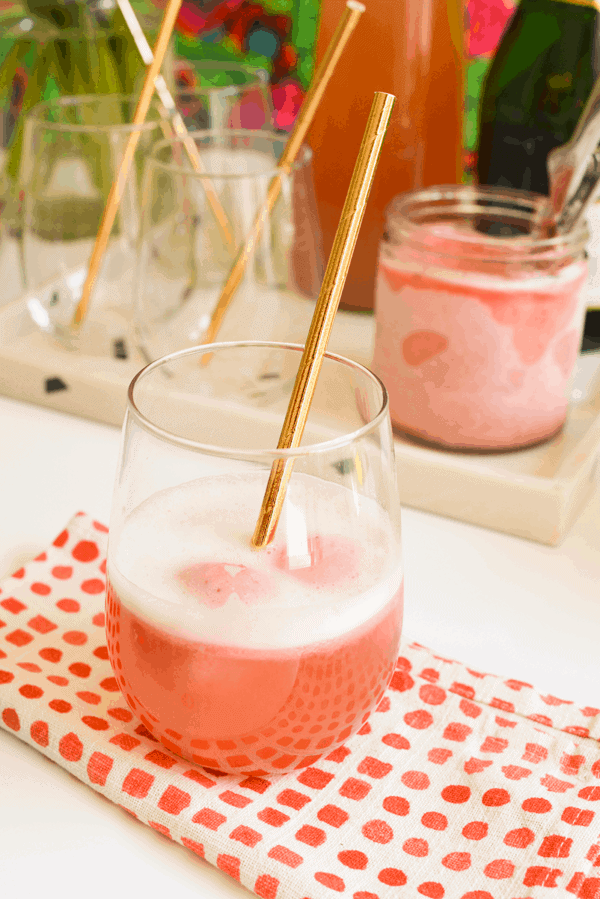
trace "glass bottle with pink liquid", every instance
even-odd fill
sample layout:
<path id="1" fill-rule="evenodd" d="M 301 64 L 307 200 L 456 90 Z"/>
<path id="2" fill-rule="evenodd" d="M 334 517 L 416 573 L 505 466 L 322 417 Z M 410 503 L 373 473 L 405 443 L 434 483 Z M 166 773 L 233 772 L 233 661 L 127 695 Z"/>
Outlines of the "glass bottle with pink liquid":
<path id="1" fill-rule="evenodd" d="M 276 773 L 305 767 L 349 738 L 364 723 L 381 698 L 393 671 L 399 645 L 403 606 L 399 508 L 387 395 L 379 379 L 360 365 L 330 354 L 325 358 L 302 445 L 297 451 L 275 449 L 302 348 L 272 343 L 225 343 L 173 353 L 142 370 L 131 384 L 111 520 L 108 558 L 107 633 L 109 656 L 124 698 L 145 727 L 170 750 L 205 767 L 238 774 Z M 274 539 L 264 550 L 254 550 L 250 544 L 273 460 L 293 459 L 293 471 Z M 278 389 L 249 393 L 247 381 L 277 373 Z"/>
<path id="2" fill-rule="evenodd" d="M 575 365 L 584 322 L 587 269 L 585 250 L 587 232 L 584 226 L 567 235 L 540 240 L 533 229 L 542 216 L 546 197 L 516 190 L 461 185 L 426 189 L 398 196 L 388 208 L 386 230 L 380 249 L 376 296 L 376 337 L 373 367 L 389 391 L 392 423 L 397 430 L 427 442 L 458 450 L 503 451 L 540 443 L 560 432 L 567 416 L 570 379 Z"/>

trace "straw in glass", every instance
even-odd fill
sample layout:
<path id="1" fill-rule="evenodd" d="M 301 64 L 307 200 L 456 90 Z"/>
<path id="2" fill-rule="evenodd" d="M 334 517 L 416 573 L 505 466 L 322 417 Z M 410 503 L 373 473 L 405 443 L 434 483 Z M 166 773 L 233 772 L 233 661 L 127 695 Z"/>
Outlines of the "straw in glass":
<path id="1" fill-rule="evenodd" d="M 346 7 L 320 66 L 315 74 L 313 83 L 305 98 L 278 165 L 278 172 L 271 181 L 263 204 L 257 215 L 250 231 L 237 255 L 213 312 L 202 342 L 207 343 L 214 342 L 234 295 L 242 280 L 245 268 L 255 249 L 265 223 L 281 191 L 283 177 L 289 174 L 306 136 L 324 92 L 348 40 L 365 8 L 363 4 L 354 0 L 348 0 Z M 206 354 L 201 361 L 206 362 L 210 354 Z"/>
<path id="2" fill-rule="evenodd" d="M 278 443 L 278 449 L 296 448 L 300 445 L 323 360 L 362 221 L 390 116 L 395 100 L 394 95 L 376 92 L 336 233 L 332 249 L 315 309 Z M 293 460 L 278 459 L 273 464 L 252 541 L 253 548 L 263 548 L 273 539 L 285 497 L 287 485 L 292 474 Z"/>
<path id="3" fill-rule="evenodd" d="M 155 89 L 160 101 L 169 115 L 170 121 L 176 136 L 181 139 L 193 169 L 197 174 L 204 174 L 205 170 L 195 142 L 189 135 L 182 117 L 178 111 L 174 100 L 168 88 L 163 75 L 159 72 L 155 80 Z M 145 65 L 151 65 L 153 60 L 153 53 L 129 0 L 116 0 Z M 202 178 L 201 182 L 224 241 L 232 252 L 235 248 L 233 233 L 227 215 L 220 202 L 217 192 L 209 178 Z M 170 138 L 171 133 L 165 133 L 165 137 Z"/>
<path id="4" fill-rule="evenodd" d="M 71 325 L 71 330 L 76 331 L 82 324 L 86 316 L 92 290 L 96 281 L 123 193 L 128 175 L 141 132 L 139 127 L 130 133 L 121 163 L 108 197 L 95 243 L 81 297 L 76 309 Z M 155 87 L 155 81 L 163 61 L 181 5 L 182 0 L 169 0 L 161 25 L 153 55 L 153 60 L 148 68 L 133 120 L 133 126 L 141 126 L 145 121 Z"/>

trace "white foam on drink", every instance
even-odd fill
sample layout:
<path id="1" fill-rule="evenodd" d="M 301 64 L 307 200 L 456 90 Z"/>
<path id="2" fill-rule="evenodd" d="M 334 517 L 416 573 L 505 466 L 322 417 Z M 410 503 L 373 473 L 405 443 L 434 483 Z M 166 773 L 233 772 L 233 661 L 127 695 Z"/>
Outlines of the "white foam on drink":
<path id="1" fill-rule="evenodd" d="M 400 588 L 402 577 L 397 539 L 382 510 L 372 501 L 358 496 L 346 487 L 295 472 L 288 488 L 286 502 L 273 547 L 281 547 L 287 538 L 291 568 L 304 566 L 307 560 L 307 537 L 342 536 L 354 541 L 360 555 L 355 579 L 341 577 L 339 583 L 321 588 L 307 584 L 273 565 L 273 552 L 253 551 L 250 542 L 265 489 L 267 473 L 251 471 L 245 474 L 208 477 L 157 493 L 139 506 L 129 517 L 109 548 L 109 578 L 122 603 L 133 613 L 158 626 L 204 642 L 263 649 L 289 649 L 340 637 L 365 623 L 381 611 Z M 253 604 L 246 604 L 233 594 L 222 607 L 212 608 L 187 591 L 176 575 L 198 562 L 246 566 L 269 575 L 276 589 L 271 599 Z"/>

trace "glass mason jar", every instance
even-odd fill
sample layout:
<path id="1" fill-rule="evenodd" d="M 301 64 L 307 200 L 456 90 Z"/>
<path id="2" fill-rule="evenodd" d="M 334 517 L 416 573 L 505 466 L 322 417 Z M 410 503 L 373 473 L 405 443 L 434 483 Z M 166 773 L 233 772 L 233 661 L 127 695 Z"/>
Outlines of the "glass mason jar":
<path id="1" fill-rule="evenodd" d="M 376 299 L 376 337 L 373 367 L 389 389 L 391 421 L 397 430 L 431 443 L 459 450 L 504 451 L 543 442 L 562 430 L 567 415 L 570 379 L 578 353 L 585 314 L 586 254 L 587 231 L 584 225 L 570 234 L 549 239 L 538 239 L 531 230 L 542 218 L 546 197 L 526 192 L 464 185 L 432 188 L 398 196 L 388 208 L 386 231 L 380 249 Z"/>
<path id="2" fill-rule="evenodd" d="M 107 634 L 109 656 L 126 702 L 151 733 L 171 751 L 206 767 L 245 775 L 303 768 L 357 731 L 380 700 L 393 671 L 399 644 L 403 608 L 400 548 L 400 516 L 386 391 L 380 381 L 362 366 L 338 356 L 326 355 L 301 448 L 276 450 L 288 397 L 273 398 L 269 406 L 250 400 L 242 388 L 247 364 L 267 366 L 274 352 L 281 354 L 290 373 L 297 369 L 303 347 L 266 343 L 218 343 L 172 354 L 144 368 L 131 383 L 111 519 L 108 557 Z M 294 463 L 275 537 L 264 550 L 253 550 L 250 545 L 272 463 L 281 457 Z M 238 374 L 225 381 L 224 371 Z"/>

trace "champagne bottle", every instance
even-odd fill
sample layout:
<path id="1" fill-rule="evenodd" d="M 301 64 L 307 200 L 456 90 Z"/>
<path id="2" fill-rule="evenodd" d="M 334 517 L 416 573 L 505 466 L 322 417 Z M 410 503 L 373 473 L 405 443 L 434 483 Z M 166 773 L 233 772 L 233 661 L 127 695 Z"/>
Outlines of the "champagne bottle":
<path id="1" fill-rule="evenodd" d="M 479 183 L 524 189 L 547 194 L 549 189 L 546 162 L 547 155 L 555 147 L 566 142 L 571 136 L 597 76 L 598 59 L 597 31 L 599 15 L 595 0 L 522 0 L 504 33 L 486 79 L 480 109 L 480 133 L 478 163 Z"/>

